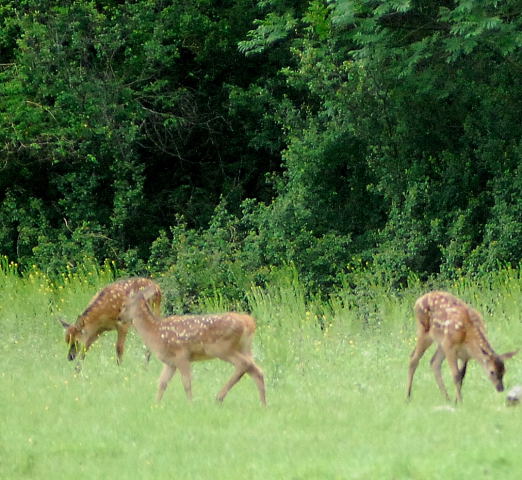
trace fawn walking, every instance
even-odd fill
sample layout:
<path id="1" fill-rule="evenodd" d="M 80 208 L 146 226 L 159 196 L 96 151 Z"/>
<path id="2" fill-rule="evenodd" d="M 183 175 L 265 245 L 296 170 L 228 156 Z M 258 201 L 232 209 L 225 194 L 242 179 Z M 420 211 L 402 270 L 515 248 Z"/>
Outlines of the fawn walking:
<path id="1" fill-rule="evenodd" d="M 153 352 L 164 365 L 159 381 L 157 401 L 161 400 L 169 382 L 177 369 L 179 369 L 184 389 L 189 400 L 192 398 L 191 381 L 191 362 L 216 358 L 232 363 L 236 367 L 233 375 L 217 395 L 217 400 L 222 401 L 229 391 L 246 373 L 252 377 L 257 386 L 261 403 L 266 406 L 264 375 L 252 358 L 252 342 L 255 329 L 255 320 L 249 315 L 232 312 L 221 314 L 173 316 L 162 319 L 152 311 L 147 301 L 153 294 L 153 289 L 136 292 L 127 302 L 121 315 L 123 322 L 132 322 L 147 347 Z"/>

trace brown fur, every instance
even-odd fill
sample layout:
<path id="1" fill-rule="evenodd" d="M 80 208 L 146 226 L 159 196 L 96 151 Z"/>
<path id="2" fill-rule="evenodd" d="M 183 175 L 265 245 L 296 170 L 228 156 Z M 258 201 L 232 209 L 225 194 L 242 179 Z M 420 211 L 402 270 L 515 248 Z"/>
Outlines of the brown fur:
<path id="1" fill-rule="evenodd" d="M 427 349 L 435 342 L 438 347 L 431 361 L 436 381 L 443 395 L 449 400 L 448 394 L 442 379 L 441 370 L 442 361 L 446 358 L 452 374 L 456 389 L 456 401 L 462 401 L 461 388 L 469 359 L 474 358 L 482 365 L 497 391 L 504 391 L 503 378 L 505 371 L 504 360 L 513 356 L 517 352 L 512 352 L 501 355 L 496 354 L 487 340 L 484 324 L 481 316 L 478 312 L 461 300 L 447 292 L 439 291 L 432 291 L 420 297 L 414 305 L 414 310 L 417 321 L 417 343 L 411 355 L 409 366 L 407 397 L 411 396 L 413 377 L 419 361 Z M 461 360 L 461 367 L 458 366 L 458 360 Z"/>
<path id="2" fill-rule="evenodd" d="M 75 323 L 71 325 L 62 322 L 65 329 L 65 341 L 69 345 L 68 360 L 74 360 L 79 352 L 82 358 L 90 347 L 104 331 L 117 330 L 116 352 L 118 364 L 122 359 L 125 341 L 130 324 L 120 322 L 120 315 L 126 299 L 131 295 L 141 289 L 150 288 L 152 292 L 150 300 L 153 309 L 159 314 L 161 299 L 161 292 L 159 286 L 151 280 L 146 278 L 137 277 L 117 281 L 108 285 L 102 289 L 93 297 L 84 311 L 77 319 Z"/>
<path id="3" fill-rule="evenodd" d="M 192 399 L 191 382 L 191 362 L 216 358 L 232 363 L 236 368 L 234 374 L 217 395 L 217 400 L 222 401 L 229 391 L 240 379 L 246 373 L 252 377 L 258 388 L 261 404 L 266 405 L 264 379 L 262 371 L 254 362 L 252 354 L 252 342 L 255 330 L 255 320 L 249 315 L 232 312 L 220 314 L 172 316 L 162 319 L 152 312 L 147 302 L 151 292 L 148 290 L 134 294 L 128 301 L 122 313 L 121 317 L 124 322 L 132 322 L 147 347 L 153 352 L 164 365 L 159 381 L 157 400 L 160 401 L 169 382 L 176 370 L 180 370 L 183 385 L 188 399 Z"/>

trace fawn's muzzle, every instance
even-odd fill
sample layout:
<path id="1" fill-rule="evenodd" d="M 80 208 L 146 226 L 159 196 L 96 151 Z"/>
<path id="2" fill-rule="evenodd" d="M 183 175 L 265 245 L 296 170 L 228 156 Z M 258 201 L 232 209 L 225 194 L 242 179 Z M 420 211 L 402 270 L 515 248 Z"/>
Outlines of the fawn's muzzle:
<path id="1" fill-rule="evenodd" d="M 67 357 L 69 361 L 73 361 L 76 357 L 77 353 L 77 348 L 75 344 L 72 344 L 70 348 Z"/>

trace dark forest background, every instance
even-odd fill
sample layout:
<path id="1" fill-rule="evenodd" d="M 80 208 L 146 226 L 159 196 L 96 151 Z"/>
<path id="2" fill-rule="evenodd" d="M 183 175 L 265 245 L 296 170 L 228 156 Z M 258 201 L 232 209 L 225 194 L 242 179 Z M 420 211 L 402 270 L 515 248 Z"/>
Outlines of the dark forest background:
<path id="1" fill-rule="evenodd" d="M 493 1 L 465 0 L 455 1 L 127 0 L 74 1 L 0 0 L 0 253 L 20 264 L 54 274 L 79 265 L 114 261 L 121 272 L 164 276 L 177 309 L 189 310 L 199 295 L 216 293 L 239 303 L 248 285 L 263 284 L 289 268 L 295 271 L 311 293 L 327 294 L 337 287 L 355 285 L 363 274 L 399 287 L 411 278 L 455 277 L 520 265 L 522 245 L 522 7 L 519 0 Z"/>

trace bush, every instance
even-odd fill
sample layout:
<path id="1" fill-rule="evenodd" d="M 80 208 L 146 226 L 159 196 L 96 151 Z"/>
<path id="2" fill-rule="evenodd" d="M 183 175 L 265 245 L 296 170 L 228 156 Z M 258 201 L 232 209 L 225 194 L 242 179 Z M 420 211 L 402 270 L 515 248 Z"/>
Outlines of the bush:
<path id="1" fill-rule="evenodd" d="M 181 217 L 177 218 L 179 222 L 168 231 L 162 231 L 152 245 L 149 265 L 151 272 L 160 274 L 160 282 L 165 292 L 165 302 L 167 311 L 181 313 L 197 310 L 208 297 L 222 296 L 231 304 L 239 308 L 244 303 L 246 290 L 253 276 L 244 267 L 238 254 L 239 242 L 236 236 L 237 220 L 226 212 L 224 206 L 220 205 L 217 208 L 209 228 L 199 230 L 188 228 Z"/>

